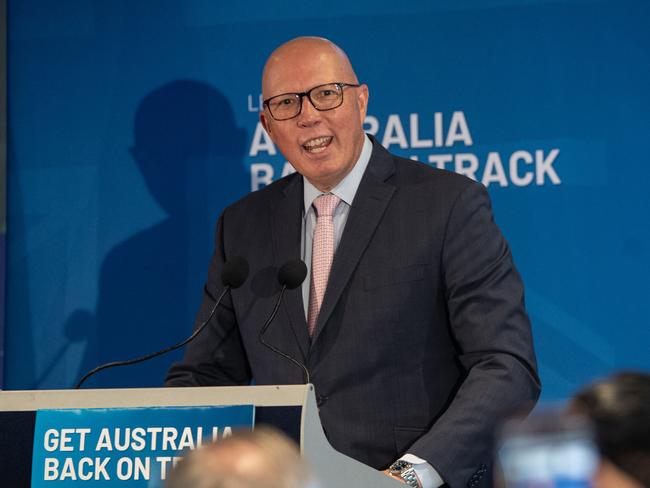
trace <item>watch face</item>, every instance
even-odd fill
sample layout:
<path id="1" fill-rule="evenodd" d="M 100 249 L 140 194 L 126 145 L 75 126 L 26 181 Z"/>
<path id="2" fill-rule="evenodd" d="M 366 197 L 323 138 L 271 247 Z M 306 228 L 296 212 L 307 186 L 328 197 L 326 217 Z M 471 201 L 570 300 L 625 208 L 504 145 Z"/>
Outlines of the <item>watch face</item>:
<path id="1" fill-rule="evenodd" d="M 393 474 L 400 474 L 402 471 L 411 467 L 411 464 L 406 461 L 402 460 L 398 460 L 390 466 L 390 472 Z"/>

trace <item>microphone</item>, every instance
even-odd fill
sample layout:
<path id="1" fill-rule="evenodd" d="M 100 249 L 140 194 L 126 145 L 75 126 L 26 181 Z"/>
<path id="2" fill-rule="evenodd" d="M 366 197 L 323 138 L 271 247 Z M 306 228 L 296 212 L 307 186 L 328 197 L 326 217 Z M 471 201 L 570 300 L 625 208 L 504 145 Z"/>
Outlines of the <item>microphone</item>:
<path id="1" fill-rule="evenodd" d="M 304 374 L 305 383 L 310 383 L 310 376 L 306 366 L 301 363 L 291 356 L 266 342 L 263 337 L 277 313 L 284 293 L 286 289 L 294 289 L 301 285 L 305 278 L 307 273 L 307 268 L 305 263 L 299 259 L 286 261 L 280 268 L 278 272 L 278 280 L 282 288 L 272 312 L 261 329 L 258 336 L 260 341 L 264 346 L 283 357 L 289 360 L 303 370 Z"/>
<path id="2" fill-rule="evenodd" d="M 288 289 L 294 289 L 301 285 L 305 278 L 307 273 L 307 268 L 305 263 L 299 259 L 288 261 L 281 266 L 278 273 L 278 280 L 280 284 Z"/>
<path id="3" fill-rule="evenodd" d="M 211 309 L 207 319 L 201 323 L 199 327 L 187 338 L 181 342 L 173 345 L 161 350 L 134 359 L 112 362 L 101 365 L 93 369 L 84 375 L 74 388 L 79 390 L 83 383 L 89 378 L 95 374 L 105 369 L 139 363 L 170 352 L 183 346 L 195 339 L 211 320 L 223 298 L 229 290 L 239 288 L 246 280 L 249 273 L 249 265 L 246 259 L 240 256 L 234 256 L 227 261 L 222 268 L 221 277 L 221 281 L 225 288 Z"/>

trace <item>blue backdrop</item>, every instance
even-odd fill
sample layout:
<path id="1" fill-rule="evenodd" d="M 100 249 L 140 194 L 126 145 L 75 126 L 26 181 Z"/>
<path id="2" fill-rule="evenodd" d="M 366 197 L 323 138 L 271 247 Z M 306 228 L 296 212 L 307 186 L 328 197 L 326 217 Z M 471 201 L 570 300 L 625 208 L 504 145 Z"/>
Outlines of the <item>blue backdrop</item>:
<path id="1" fill-rule="evenodd" d="M 272 48 L 298 34 L 330 37 L 348 52 L 361 80 L 371 87 L 366 128 L 395 153 L 472 176 L 488 186 L 498 221 L 510 243 L 525 282 L 546 399 L 563 398 L 590 379 L 620 368 L 650 368 L 650 313 L 646 282 L 650 270 L 647 180 L 650 176 L 646 147 L 650 126 L 650 4 L 645 1 L 474 1 L 400 2 L 371 0 L 347 3 L 297 2 L 243 4 L 205 0 L 89 1 L 14 0 L 9 2 L 9 178 L 5 388 L 66 388 L 97 363 L 140 355 L 181 339 L 189 333 L 207 269 L 216 218 L 226 204 L 289 170 L 258 124 L 261 67 Z M 89 386 L 159 386 L 172 356 L 148 364 L 104 373 L 89 382 Z"/>

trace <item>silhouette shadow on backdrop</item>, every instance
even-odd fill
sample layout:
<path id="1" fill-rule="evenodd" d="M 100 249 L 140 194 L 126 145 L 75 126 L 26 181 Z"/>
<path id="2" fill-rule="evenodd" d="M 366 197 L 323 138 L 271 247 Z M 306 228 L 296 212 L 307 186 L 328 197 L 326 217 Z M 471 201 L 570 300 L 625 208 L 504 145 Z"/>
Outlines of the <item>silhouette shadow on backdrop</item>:
<path id="1" fill-rule="evenodd" d="M 102 265 L 96 314 L 78 310 L 70 316 L 88 323 L 88 344 L 78 377 L 99 364 L 137 357 L 179 341 L 190 333 L 194 315 L 198 307 L 213 245 L 214 226 L 220 209 L 248 191 L 248 176 L 242 165 L 246 142 L 246 130 L 236 126 L 232 108 L 226 98 L 213 87 L 198 81 L 174 81 L 154 90 L 141 101 L 135 115 L 134 132 L 135 142 L 130 151 L 152 195 L 167 215 L 165 219 L 121 242 L 108 253 Z M 144 363 L 102 371 L 85 383 L 84 388 L 161 386 L 170 362 L 181 356 L 182 350 Z"/>

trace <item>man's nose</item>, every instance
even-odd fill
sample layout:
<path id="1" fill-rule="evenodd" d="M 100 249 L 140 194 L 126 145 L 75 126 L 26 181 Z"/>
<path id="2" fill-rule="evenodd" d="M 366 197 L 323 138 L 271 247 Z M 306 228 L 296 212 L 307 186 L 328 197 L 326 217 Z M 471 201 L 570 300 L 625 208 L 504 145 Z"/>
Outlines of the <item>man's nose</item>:
<path id="1" fill-rule="evenodd" d="M 310 127 L 315 125 L 319 123 L 321 119 L 321 112 L 316 109 L 309 98 L 305 96 L 302 103 L 302 109 L 298 117 L 298 122 L 299 126 L 304 127 Z"/>

